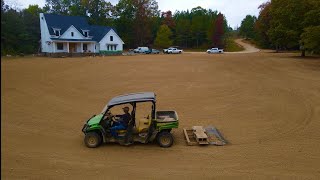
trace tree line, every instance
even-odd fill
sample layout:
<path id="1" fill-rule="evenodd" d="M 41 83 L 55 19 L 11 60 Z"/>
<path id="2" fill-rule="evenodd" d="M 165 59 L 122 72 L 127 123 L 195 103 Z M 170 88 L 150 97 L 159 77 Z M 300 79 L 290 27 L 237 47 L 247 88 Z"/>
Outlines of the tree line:
<path id="1" fill-rule="evenodd" d="M 277 51 L 282 50 L 301 50 L 301 55 L 305 57 L 305 51 L 320 54 L 320 0 L 271 0 L 259 6 L 260 12 L 258 17 L 247 15 L 245 19 L 243 20 L 239 29 L 240 35 L 254 40 L 260 46 L 266 48 L 272 48 Z"/>
<path id="2" fill-rule="evenodd" d="M 104 0 L 46 0 L 45 6 L 41 8 L 37 5 L 30 5 L 27 9 L 17 10 L 7 5 L 1 0 L 1 55 L 23 53 L 27 54 L 39 52 L 40 42 L 40 36 L 39 13 L 50 13 L 62 15 L 81 16 L 87 17 L 89 24 L 101 25 L 114 27 L 125 43 L 125 49 L 134 48 L 138 46 L 146 46 L 160 48 L 168 47 L 172 45 L 179 46 L 183 48 L 204 48 L 215 47 L 224 48 L 228 37 L 228 33 L 232 30 L 227 24 L 225 16 L 217 11 L 196 7 L 190 10 L 171 12 L 172 11 L 161 12 L 158 7 L 157 0 L 120 0 L 115 6 Z"/>

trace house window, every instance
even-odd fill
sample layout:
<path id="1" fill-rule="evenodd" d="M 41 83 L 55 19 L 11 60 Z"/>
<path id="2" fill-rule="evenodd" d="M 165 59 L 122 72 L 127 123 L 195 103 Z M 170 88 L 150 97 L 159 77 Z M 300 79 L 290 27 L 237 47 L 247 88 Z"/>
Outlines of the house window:
<path id="1" fill-rule="evenodd" d="M 114 45 L 114 49 L 116 52 L 116 45 Z"/>
<path id="2" fill-rule="evenodd" d="M 85 38 L 86 37 L 88 37 L 88 32 L 86 30 L 84 33 Z"/>
<path id="3" fill-rule="evenodd" d="M 57 49 L 59 50 L 63 50 L 63 43 L 57 43 Z"/>
<path id="4" fill-rule="evenodd" d="M 95 44 L 95 48 L 96 50 L 96 46 Z"/>
<path id="5" fill-rule="evenodd" d="M 87 44 L 83 44 L 83 50 L 86 51 L 87 51 Z"/>
<path id="6" fill-rule="evenodd" d="M 60 30 L 55 30 L 54 32 L 56 36 L 60 36 Z"/>
<path id="7" fill-rule="evenodd" d="M 71 36 L 73 37 L 74 36 L 74 32 L 71 32 Z"/>
<path id="8" fill-rule="evenodd" d="M 110 41 L 113 41 L 113 36 L 110 36 Z"/>

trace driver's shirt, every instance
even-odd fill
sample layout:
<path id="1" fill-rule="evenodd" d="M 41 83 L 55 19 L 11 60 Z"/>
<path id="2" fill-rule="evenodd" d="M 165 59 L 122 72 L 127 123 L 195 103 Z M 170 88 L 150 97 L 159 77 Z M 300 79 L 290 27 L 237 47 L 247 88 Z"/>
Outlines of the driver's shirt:
<path id="1" fill-rule="evenodd" d="M 128 113 L 125 114 L 117 116 L 120 117 L 119 123 L 120 123 L 126 127 L 127 127 L 129 122 L 131 119 L 131 115 Z"/>

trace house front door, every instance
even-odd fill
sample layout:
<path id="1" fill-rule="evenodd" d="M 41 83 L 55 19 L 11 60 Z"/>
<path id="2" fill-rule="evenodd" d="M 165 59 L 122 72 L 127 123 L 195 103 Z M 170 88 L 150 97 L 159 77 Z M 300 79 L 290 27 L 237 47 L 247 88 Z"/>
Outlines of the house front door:
<path id="1" fill-rule="evenodd" d="M 74 53 L 76 52 L 76 43 L 70 43 L 69 46 L 69 52 Z"/>

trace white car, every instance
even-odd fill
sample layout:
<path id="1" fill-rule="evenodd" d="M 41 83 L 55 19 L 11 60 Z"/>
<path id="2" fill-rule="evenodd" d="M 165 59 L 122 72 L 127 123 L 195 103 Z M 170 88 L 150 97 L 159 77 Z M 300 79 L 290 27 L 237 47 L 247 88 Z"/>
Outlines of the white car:
<path id="1" fill-rule="evenodd" d="M 176 48 L 169 48 L 167 51 L 168 54 L 180 54 L 184 51 Z"/>
<path id="2" fill-rule="evenodd" d="M 176 46 L 172 46 L 166 49 L 163 49 L 163 53 L 168 54 L 168 50 L 174 48 L 179 48 Z"/>
<path id="3" fill-rule="evenodd" d="M 150 50 L 149 49 L 148 47 L 139 47 L 135 49 L 132 51 L 135 53 L 146 53 Z"/>
<path id="4" fill-rule="evenodd" d="M 207 51 L 208 54 L 215 53 L 223 53 L 224 52 L 223 49 L 213 48 L 209 49 Z"/>

